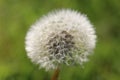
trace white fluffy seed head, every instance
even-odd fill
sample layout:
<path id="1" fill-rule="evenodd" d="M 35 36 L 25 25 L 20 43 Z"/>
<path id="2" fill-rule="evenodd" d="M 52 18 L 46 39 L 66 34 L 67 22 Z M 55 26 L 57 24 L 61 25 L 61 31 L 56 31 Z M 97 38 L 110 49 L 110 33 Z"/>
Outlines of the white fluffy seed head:
<path id="1" fill-rule="evenodd" d="M 27 54 L 28 56 L 32 61 L 33 62 L 40 65 L 41 68 L 45 68 L 46 70 L 55 69 L 58 65 L 62 64 L 71 65 L 78 63 L 76 64 L 83 64 L 81 63 L 88 61 L 87 56 L 92 52 L 95 47 L 96 39 L 95 31 L 93 27 L 86 16 L 82 14 L 75 11 L 69 10 L 60 10 L 48 14 L 48 15 L 41 18 L 33 25 L 31 27 L 26 36 L 26 42 L 25 40 Z"/>

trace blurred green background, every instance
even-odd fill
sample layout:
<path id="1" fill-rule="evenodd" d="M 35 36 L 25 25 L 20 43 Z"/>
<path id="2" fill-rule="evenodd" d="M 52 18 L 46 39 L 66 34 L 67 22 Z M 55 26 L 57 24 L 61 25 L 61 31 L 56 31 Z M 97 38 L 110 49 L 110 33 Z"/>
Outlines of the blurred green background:
<path id="1" fill-rule="evenodd" d="M 50 80 L 51 75 L 53 74 L 53 71 L 47 72 L 43 69 L 38 69 L 38 66 L 34 65 L 28 58 L 25 51 L 24 46 L 25 37 L 26 33 L 31 25 L 38 19 L 42 16 L 55 9 L 68 8 L 70 8 L 81 12 L 87 14 L 92 23 L 96 29 L 96 33 L 98 37 L 97 41 L 97 45 L 94 54 L 90 57 L 90 61 L 84 64 L 84 68 L 79 67 L 81 66 L 76 66 L 68 67 L 64 66 L 61 71 L 59 79 L 62 80 L 120 80 L 120 0 L 0 0 L 0 80 Z"/>

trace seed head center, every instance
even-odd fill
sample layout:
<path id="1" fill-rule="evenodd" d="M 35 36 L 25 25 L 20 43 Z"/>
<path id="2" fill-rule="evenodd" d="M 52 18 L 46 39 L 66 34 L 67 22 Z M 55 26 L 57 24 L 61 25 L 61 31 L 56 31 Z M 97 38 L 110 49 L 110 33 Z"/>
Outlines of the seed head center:
<path id="1" fill-rule="evenodd" d="M 57 54 L 62 55 L 71 55 L 71 53 L 70 52 L 73 47 L 74 47 L 73 36 L 68 33 L 69 32 L 63 31 L 61 32 L 50 39 L 48 42 L 49 53 L 52 54 L 57 55 L 55 54 L 59 55 Z M 59 58 L 59 57 L 58 56 L 58 58 Z"/>

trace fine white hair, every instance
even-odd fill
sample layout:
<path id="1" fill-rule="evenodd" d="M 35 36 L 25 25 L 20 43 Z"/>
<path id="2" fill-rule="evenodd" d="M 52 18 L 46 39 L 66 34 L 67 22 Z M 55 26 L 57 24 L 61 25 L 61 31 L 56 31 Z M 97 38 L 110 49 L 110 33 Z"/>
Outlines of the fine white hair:
<path id="1" fill-rule="evenodd" d="M 26 36 L 26 42 L 25 40 L 27 54 L 28 56 L 32 61 L 33 62 L 40 65 L 41 68 L 45 68 L 47 70 L 54 69 L 60 64 L 72 65 L 73 64 L 82 64 L 82 63 L 87 61 L 88 60 L 87 56 L 92 53 L 93 49 L 95 48 L 96 38 L 95 31 L 92 24 L 91 24 L 86 15 L 80 13 L 76 11 L 71 10 L 67 9 L 67 10 L 62 9 L 64 10 L 60 10 L 49 13 L 48 15 L 41 18 L 34 24 L 31 27 L 28 32 Z M 69 36 L 67 37 L 64 36 Z"/>

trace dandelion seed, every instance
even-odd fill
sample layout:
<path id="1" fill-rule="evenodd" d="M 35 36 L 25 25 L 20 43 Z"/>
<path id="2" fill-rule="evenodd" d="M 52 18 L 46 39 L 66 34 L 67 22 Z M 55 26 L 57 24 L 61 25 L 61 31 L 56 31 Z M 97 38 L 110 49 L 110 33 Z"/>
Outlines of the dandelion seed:
<path id="1" fill-rule="evenodd" d="M 87 56 L 90 55 L 95 47 L 96 39 L 95 31 L 92 25 L 88 19 L 84 14 L 79 13 L 75 11 L 69 10 L 60 10 L 48 14 L 47 16 L 43 17 L 39 20 L 33 25 L 31 27 L 27 34 L 25 44 L 26 42 L 26 49 L 28 57 L 35 63 L 40 65 L 41 68 L 45 68 L 46 70 L 55 69 L 56 69 L 59 64 L 64 64 L 68 65 L 77 64 L 81 64 L 87 61 Z"/>

